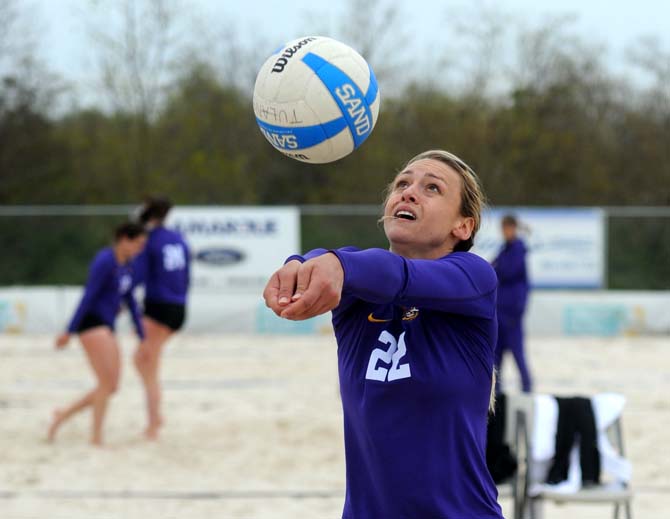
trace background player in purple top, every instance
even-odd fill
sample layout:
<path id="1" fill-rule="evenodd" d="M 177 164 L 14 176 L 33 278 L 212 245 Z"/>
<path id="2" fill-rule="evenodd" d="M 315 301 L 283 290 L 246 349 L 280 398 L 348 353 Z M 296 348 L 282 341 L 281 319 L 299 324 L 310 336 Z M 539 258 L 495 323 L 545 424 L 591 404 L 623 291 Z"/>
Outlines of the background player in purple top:
<path id="1" fill-rule="evenodd" d="M 56 345 L 59 350 L 68 344 L 71 334 L 78 334 L 97 381 L 96 387 L 81 398 L 62 410 L 56 410 L 48 434 L 49 441 L 53 441 L 60 426 L 71 417 L 89 406 L 93 407 L 93 425 L 91 443 L 95 445 L 102 445 L 102 429 L 108 400 L 118 387 L 121 360 L 119 347 L 114 334 L 114 324 L 123 300 L 130 310 L 138 335 L 142 338 L 144 334 L 137 306 L 132 293 L 133 281 L 130 260 L 143 249 L 146 239 L 144 227 L 134 223 L 124 223 L 115 230 L 113 246 L 102 249 L 97 253 L 91 265 L 83 296 L 69 325 L 67 331 L 57 337 Z"/>
<path id="2" fill-rule="evenodd" d="M 498 255 L 492 263 L 497 275 L 499 284 L 498 289 L 497 309 L 498 317 L 498 340 L 495 359 L 499 385 L 503 357 L 506 350 L 511 352 L 519 369 L 523 392 L 530 392 L 532 388 L 532 383 L 524 352 L 523 315 L 525 311 L 529 289 L 529 285 L 526 264 L 526 256 L 527 250 L 524 243 L 518 236 L 518 221 L 514 215 L 505 215 L 501 223 L 503 236 L 505 241 Z"/>
<path id="3" fill-rule="evenodd" d="M 436 150 L 423 153 L 410 160 L 390 185 L 382 219 L 391 251 L 377 249 L 359 250 L 350 247 L 328 251 L 323 249 L 292 257 L 270 278 L 264 293 L 266 303 L 276 314 L 289 319 L 306 319 L 332 310 L 338 349 L 338 368 L 343 409 L 347 480 L 343 519 L 498 519 L 502 516 L 496 489 L 485 462 L 486 423 L 492 388 L 493 364 L 497 332 L 495 272 L 485 260 L 468 252 L 479 227 L 483 197 L 476 175 L 464 162 L 448 152 Z"/>
<path id="4" fill-rule="evenodd" d="M 183 326 L 185 319 L 185 307 L 189 285 L 190 255 L 188 247 L 182 236 L 176 231 L 166 228 L 163 224 L 172 205 L 168 199 L 155 197 L 147 199 L 140 215 L 140 219 L 149 232 L 147 244 L 144 251 L 135 262 L 140 272 L 140 283 L 145 284 L 144 317 L 143 321 L 147 337 L 140 343 L 134 357 L 134 362 L 143 382 L 146 394 L 148 424 L 145 433 L 149 439 L 156 439 L 163 420 L 160 410 L 161 390 L 159 379 L 160 358 L 163 347 L 172 334 Z"/>

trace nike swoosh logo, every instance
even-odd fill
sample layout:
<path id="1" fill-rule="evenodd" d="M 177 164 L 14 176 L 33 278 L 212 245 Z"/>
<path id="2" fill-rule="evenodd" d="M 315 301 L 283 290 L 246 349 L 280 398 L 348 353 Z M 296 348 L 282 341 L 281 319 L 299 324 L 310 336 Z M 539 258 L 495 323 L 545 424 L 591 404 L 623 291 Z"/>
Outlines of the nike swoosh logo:
<path id="1" fill-rule="evenodd" d="M 392 319 L 379 319 L 374 317 L 372 312 L 368 316 L 368 320 L 369 322 L 378 323 L 390 322 Z"/>

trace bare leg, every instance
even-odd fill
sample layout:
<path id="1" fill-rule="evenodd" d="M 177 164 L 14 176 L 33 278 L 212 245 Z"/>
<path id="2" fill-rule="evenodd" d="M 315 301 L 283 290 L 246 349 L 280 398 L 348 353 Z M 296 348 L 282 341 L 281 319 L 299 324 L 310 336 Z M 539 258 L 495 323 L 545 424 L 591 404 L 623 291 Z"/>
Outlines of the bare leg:
<path id="1" fill-rule="evenodd" d="M 135 365 L 142 380 L 146 394 L 148 424 L 144 435 L 153 440 L 157 439 L 159 429 L 163 422 L 160 411 L 161 397 L 161 390 L 159 378 L 159 373 L 161 354 L 165 343 L 173 333 L 171 329 L 145 316 L 143 320 L 145 332 L 145 338 L 140 344 L 134 356 Z"/>
<path id="2" fill-rule="evenodd" d="M 48 441 L 53 442 L 59 427 L 73 416 L 92 404 L 94 394 L 96 390 L 92 390 L 79 400 L 73 403 L 65 409 L 56 409 L 53 414 L 53 418 L 48 431 Z"/>
<path id="3" fill-rule="evenodd" d="M 105 329 L 105 334 L 91 341 L 87 335 L 81 337 L 89 361 L 97 376 L 98 384 L 92 398 L 93 416 L 93 425 L 91 439 L 93 445 L 102 445 L 102 428 L 109 398 L 117 391 L 120 375 L 121 359 L 120 350 L 115 338 L 109 329 Z"/>
<path id="4" fill-rule="evenodd" d="M 93 425 L 91 443 L 99 446 L 102 442 L 102 428 L 108 399 L 117 390 L 120 371 L 120 352 L 113 333 L 106 327 L 97 327 L 82 333 L 79 337 L 87 356 L 89 362 L 96 376 L 97 384 L 95 388 L 63 410 L 56 410 L 48 434 L 49 441 L 53 441 L 60 426 L 73 416 L 89 406 L 93 406 Z"/>

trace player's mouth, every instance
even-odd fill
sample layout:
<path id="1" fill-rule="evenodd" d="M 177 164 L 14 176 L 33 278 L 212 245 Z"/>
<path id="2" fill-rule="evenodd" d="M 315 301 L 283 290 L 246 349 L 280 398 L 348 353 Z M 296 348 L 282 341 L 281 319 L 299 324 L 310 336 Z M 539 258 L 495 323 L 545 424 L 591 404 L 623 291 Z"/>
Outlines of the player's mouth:
<path id="1" fill-rule="evenodd" d="M 398 219 L 408 220 L 411 221 L 415 221 L 417 218 L 416 214 L 410 210 L 406 209 L 400 209 L 395 212 L 393 216 Z"/>

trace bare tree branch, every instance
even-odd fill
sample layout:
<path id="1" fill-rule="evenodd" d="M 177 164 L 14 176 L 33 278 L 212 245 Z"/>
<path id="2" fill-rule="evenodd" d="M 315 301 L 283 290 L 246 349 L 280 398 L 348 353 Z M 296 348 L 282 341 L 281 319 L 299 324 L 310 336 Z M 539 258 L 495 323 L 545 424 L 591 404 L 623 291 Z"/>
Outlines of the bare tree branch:
<path id="1" fill-rule="evenodd" d="M 452 49 L 457 49 L 461 59 L 460 66 L 464 71 L 464 91 L 469 97 L 483 99 L 491 95 L 495 84 L 499 84 L 503 81 L 504 61 L 504 40 L 508 33 L 508 29 L 511 24 L 509 15 L 501 10 L 498 6 L 491 6 L 479 0 L 464 10 L 453 10 L 448 13 L 448 18 L 444 26 L 454 30 Z"/>
<path id="2" fill-rule="evenodd" d="M 323 35 L 330 35 L 355 49 L 366 59 L 374 71 L 376 76 L 380 81 L 389 83 L 407 63 L 407 46 L 398 45 L 398 41 L 404 41 L 407 37 L 407 32 L 402 23 L 403 19 L 402 12 L 393 0 L 348 0 L 345 5 L 345 10 L 333 25 L 318 12 L 307 12 L 305 18 L 307 23 L 312 29 L 317 28 L 317 32 Z"/>
<path id="3" fill-rule="evenodd" d="M 105 19 L 111 22 L 104 25 L 96 25 L 91 28 L 91 33 L 98 52 L 98 58 L 102 87 L 106 91 L 115 110 L 141 115 L 149 120 L 155 117 L 172 79 L 172 65 L 176 58 L 181 42 L 177 12 L 177 0 L 123 0 L 105 9 Z"/>
<path id="4" fill-rule="evenodd" d="M 632 47 L 628 51 L 628 59 L 637 69 L 642 71 L 651 77 L 653 83 L 651 95 L 654 99 L 654 103 L 657 104 L 657 109 L 670 117 L 670 49 L 664 49 L 659 37 L 643 37 Z"/>

